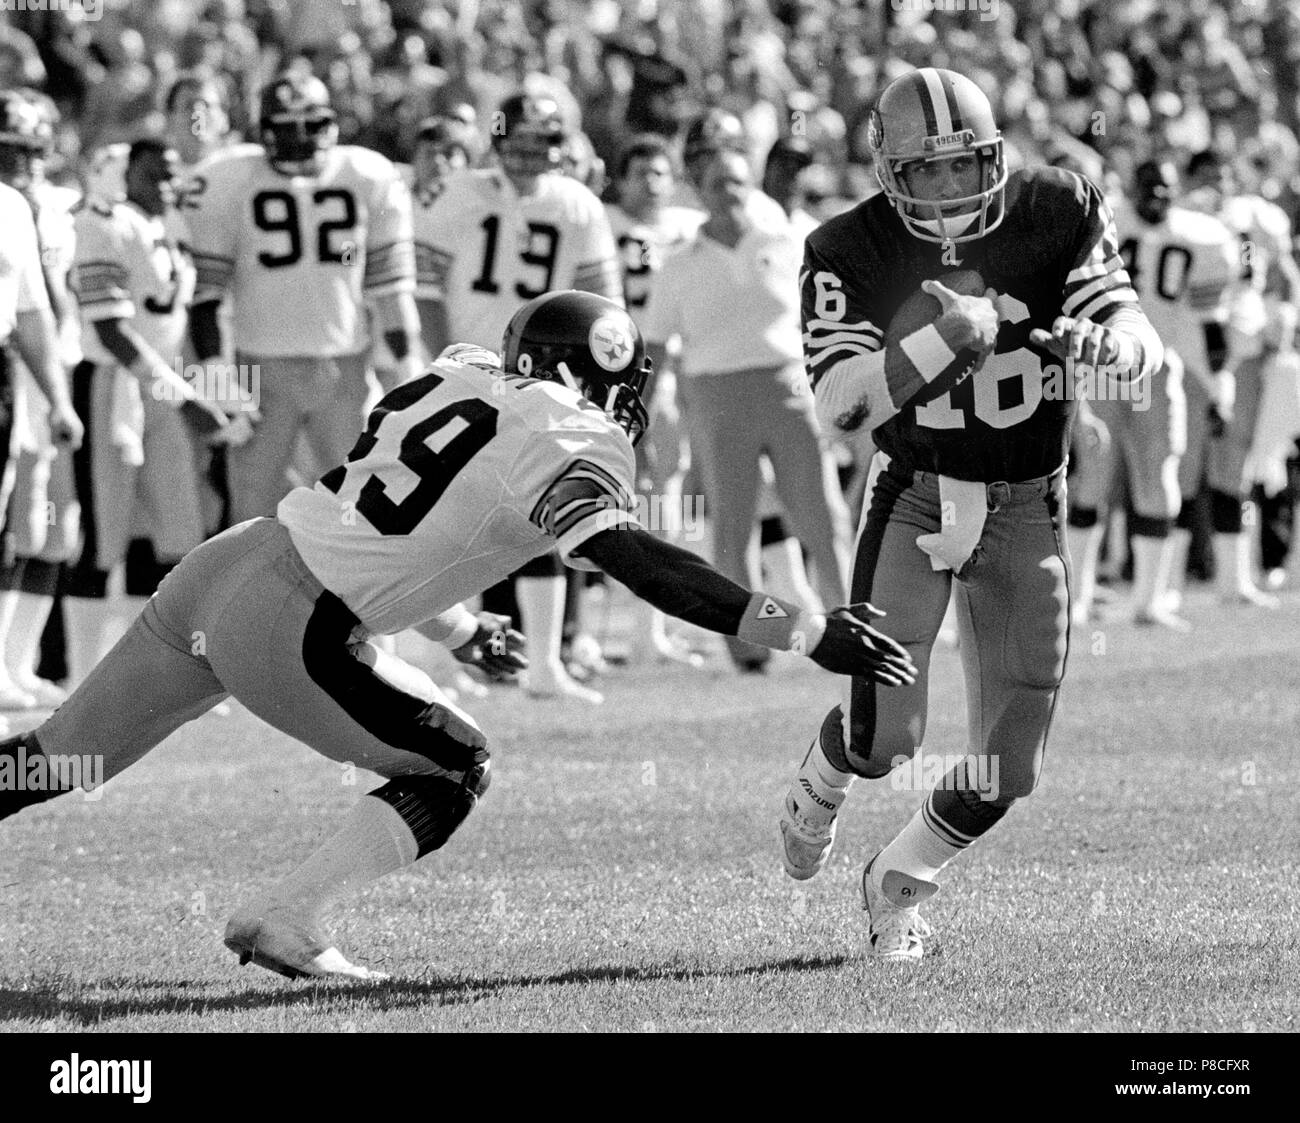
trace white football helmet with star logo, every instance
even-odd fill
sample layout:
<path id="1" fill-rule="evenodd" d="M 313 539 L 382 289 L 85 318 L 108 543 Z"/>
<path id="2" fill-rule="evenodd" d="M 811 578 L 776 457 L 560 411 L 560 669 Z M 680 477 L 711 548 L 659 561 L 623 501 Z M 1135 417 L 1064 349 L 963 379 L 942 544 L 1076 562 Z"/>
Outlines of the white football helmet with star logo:
<path id="1" fill-rule="evenodd" d="M 523 305 L 512 318 L 502 340 L 502 364 L 505 372 L 560 382 L 580 392 L 621 426 L 635 445 L 649 422 L 641 393 L 652 370 L 640 332 L 628 313 L 614 302 L 591 293 L 571 290 L 545 294 Z"/>

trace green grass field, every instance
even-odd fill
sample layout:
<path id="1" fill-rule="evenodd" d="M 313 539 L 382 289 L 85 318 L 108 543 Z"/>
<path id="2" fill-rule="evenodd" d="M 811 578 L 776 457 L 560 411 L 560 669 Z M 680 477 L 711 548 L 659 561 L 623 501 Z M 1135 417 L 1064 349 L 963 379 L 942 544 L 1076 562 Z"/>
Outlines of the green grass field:
<path id="1" fill-rule="evenodd" d="M 332 911 L 328 922 L 343 953 L 395 975 L 379 986 L 291 983 L 251 966 L 241 969 L 220 942 L 226 916 L 241 899 L 279 876 L 328 833 L 373 778 L 352 776 L 233 707 L 230 716 L 204 716 L 110 785 L 98 803 L 73 795 L 0 824 L 0 1025 L 7 1029 L 173 1031 L 544 1029 L 658 1031 L 690 1029 L 1053 1030 L 1296 1030 L 1300 999 L 1300 597 L 1290 593 L 1280 613 L 1222 612 L 1198 592 L 1187 611 L 1198 629 L 1188 638 L 1112 624 L 1077 633 L 1040 790 L 949 871 L 928 911 L 938 939 L 922 964 L 893 967 L 867 962 L 854 885 L 862 864 L 905 820 L 922 797 L 881 782 L 854 788 L 831 867 L 812 883 L 792 883 L 781 871 L 776 819 L 783 791 L 838 683 L 792 656 L 766 677 L 737 678 L 716 656 L 707 671 L 628 671 L 607 680 L 607 704 L 597 711 L 529 701 L 504 688 L 471 705 L 494 742 L 494 781 L 487 799 L 445 849 Z M 938 654 L 927 751 L 959 752 L 965 720 L 956 653 Z"/>

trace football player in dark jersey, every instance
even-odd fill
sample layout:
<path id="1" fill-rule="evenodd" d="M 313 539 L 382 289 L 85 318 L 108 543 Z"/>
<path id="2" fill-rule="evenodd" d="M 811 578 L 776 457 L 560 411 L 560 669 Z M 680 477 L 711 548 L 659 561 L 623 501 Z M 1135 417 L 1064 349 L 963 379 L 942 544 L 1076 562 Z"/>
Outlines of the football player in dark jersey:
<path id="1" fill-rule="evenodd" d="M 827 863 L 837 814 L 855 776 L 880 779 L 899 766 L 903 786 L 914 787 L 940 758 L 918 757 L 926 726 L 929 655 L 955 580 L 969 725 L 968 754 L 946 758 L 944 778 L 900 833 L 868 862 L 862 881 L 871 956 L 891 960 L 919 960 L 929 929 L 916 907 L 936 891 L 935 875 L 1035 788 L 1066 660 L 1069 613 L 1063 482 L 1069 435 L 1079 393 L 1128 394 L 1162 362 L 1162 345 L 1143 314 L 1121 261 L 1112 217 L 1098 187 L 1074 173 L 1049 167 L 1009 172 L 989 101 L 973 82 L 951 71 L 924 67 L 887 86 L 871 114 L 869 138 L 883 193 L 826 222 L 807 239 L 801 283 L 805 357 L 823 424 L 840 433 L 869 428 L 878 446 L 852 580 L 852 600 L 868 599 L 888 613 L 880 628 L 908 648 L 919 670 L 916 684 L 885 692 L 858 678 L 825 720 L 787 796 L 781 822 L 786 870 L 795 879 L 810 878 Z M 897 338 L 890 324 L 904 304 L 915 310 L 918 289 L 937 301 L 929 321 Z M 960 269 L 967 279 L 945 285 L 938 279 Z"/>

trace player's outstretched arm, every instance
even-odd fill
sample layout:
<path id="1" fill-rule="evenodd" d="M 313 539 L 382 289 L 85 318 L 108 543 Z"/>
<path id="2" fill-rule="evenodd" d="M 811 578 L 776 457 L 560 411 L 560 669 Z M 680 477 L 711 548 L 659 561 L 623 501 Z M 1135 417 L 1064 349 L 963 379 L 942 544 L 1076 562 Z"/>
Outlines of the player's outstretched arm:
<path id="1" fill-rule="evenodd" d="M 915 669 L 907 650 L 863 621 L 866 617 L 884 615 L 867 604 L 838 609 L 827 615 L 814 615 L 762 592 L 752 592 L 731 581 L 698 556 L 660 540 L 640 527 L 621 527 L 594 534 L 575 551 L 660 610 L 703 628 L 778 650 L 793 650 L 805 654 L 828 671 L 871 679 L 886 686 L 914 683 Z"/>

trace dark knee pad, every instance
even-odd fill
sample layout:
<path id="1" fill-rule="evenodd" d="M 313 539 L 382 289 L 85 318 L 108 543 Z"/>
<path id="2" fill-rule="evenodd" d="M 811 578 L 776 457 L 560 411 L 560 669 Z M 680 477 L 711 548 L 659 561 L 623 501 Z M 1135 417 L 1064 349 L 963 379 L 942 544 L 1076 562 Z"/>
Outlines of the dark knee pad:
<path id="1" fill-rule="evenodd" d="M 132 597 L 151 597 L 157 590 L 162 581 L 179 562 L 159 559 L 151 541 L 147 539 L 135 539 L 129 544 L 125 566 L 125 594 Z"/>
<path id="2" fill-rule="evenodd" d="M 27 807 L 46 801 L 71 789 L 57 786 L 58 780 L 34 734 L 30 732 L 0 741 L 0 821 Z"/>
<path id="3" fill-rule="evenodd" d="M 25 562 L 18 587 L 22 592 L 43 596 L 53 596 L 58 586 L 63 563 L 28 558 Z"/>
<path id="4" fill-rule="evenodd" d="M 1211 521 L 1214 533 L 1237 534 L 1243 530 L 1243 503 L 1240 496 L 1212 489 L 1210 493 Z"/>
<path id="5" fill-rule="evenodd" d="M 1088 529 L 1096 525 L 1099 519 L 1099 514 L 1097 508 L 1088 508 L 1075 506 L 1070 509 L 1068 517 L 1068 525 L 1077 529 Z"/>
<path id="6" fill-rule="evenodd" d="M 82 560 L 65 570 L 64 593 L 70 597 L 88 599 L 106 599 L 109 573 L 95 566 L 93 561 L 83 556 Z"/>
<path id="7" fill-rule="evenodd" d="M 1193 529 L 1195 518 L 1195 510 L 1196 502 L 1194 498 L 1184 498 L 1174 525 L 1179 529 L 1189 531 Z"/>
<path id="8" fill-rule="evenodd" d="M 782 542 L 791 536 L 780 516 L 770 516 L 761 520 L 760 527 L 760 546 L 765 547 Z"/>
<path id="9" fill-rule="evenodd" d="M 835 705 L 824 718 L 819 735 L 819 740 L 827 760 L 837 769 L 869 779 L 877 779 L 891 771 L 893 766 L 892 762 L 885 766 L 883 771 L 876 769 L 870 758 L 870 749 L 865 755 L 850 753 L 845 742 L 843 732 L 843 711 L 841 705 Z"/>
<path id="10" fill-rule="evenodd" d="M 1164 539 L 1168 537 L 1172 524 L 1172 520 L 1166 517 L 1141 515 L 1135 512 L 1129 516 L 1129 528 L 1132 534 L 1136 536 L 1158 539 Z"/>
<path id="11" fill-rule="evenodd" d="M 482 759 L 464 773 L 460 781 L 448 776 L 411 776 L 394 779 L 370 794 L 393 807 L 412 831 L 418 847 L 417 858 L 441 848 L 472 811 L 490 785 L 490 761 L 485 750 L 479 754 Z"/>
<path id="12" fill-rule="evenodd" d="M 26 558 L 13 558 L 0 561 L 0 591 L 12 591 L 21 589 L 24 574 L 27 562 Z"/>

